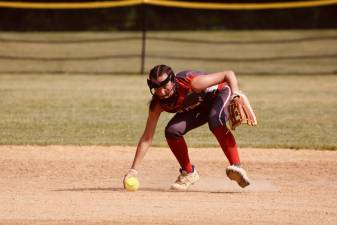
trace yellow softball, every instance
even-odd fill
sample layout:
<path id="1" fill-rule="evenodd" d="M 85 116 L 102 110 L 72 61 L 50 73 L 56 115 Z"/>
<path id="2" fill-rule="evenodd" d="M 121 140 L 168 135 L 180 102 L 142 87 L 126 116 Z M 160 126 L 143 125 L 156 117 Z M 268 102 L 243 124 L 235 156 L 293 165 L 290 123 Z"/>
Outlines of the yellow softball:
<path id="1" fill-rule="evenodd" d="M 126 190 L 130 191 L 134 191 L 138 190 L 139 186 L 139 182 L 137 178 L 135 177 L 132 177 L 128 178 L 125 182 L 125 186 Z"/>

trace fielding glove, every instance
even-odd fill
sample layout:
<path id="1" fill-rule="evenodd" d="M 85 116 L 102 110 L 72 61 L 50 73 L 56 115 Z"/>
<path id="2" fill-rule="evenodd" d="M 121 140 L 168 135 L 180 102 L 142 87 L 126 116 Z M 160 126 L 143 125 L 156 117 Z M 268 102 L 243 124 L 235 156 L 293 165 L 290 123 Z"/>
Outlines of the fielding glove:
<path id="1" fill-rule="evenodd" d="M 251 126 L 253 126 L 257 125 L 257 120 L 254 112 L 250 104 L 248 99 L 243 93 L 239 92 L 238 93 L 234 93 L 228 107 L 229 117 L 229 124 L 231 129 L 234 130 L 238 126 L 243 123 L 245 123 Z"/>

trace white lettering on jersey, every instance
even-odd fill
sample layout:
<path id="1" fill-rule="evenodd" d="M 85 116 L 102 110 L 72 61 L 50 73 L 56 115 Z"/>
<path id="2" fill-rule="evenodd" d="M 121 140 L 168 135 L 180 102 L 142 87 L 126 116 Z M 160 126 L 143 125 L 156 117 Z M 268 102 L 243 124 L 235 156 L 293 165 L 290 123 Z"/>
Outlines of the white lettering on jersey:
<path id="1" fill-rule="evenodd" d="M 211 91 L 211 93 L 216 91 L 218 89 L 218 85 L 213 85 L 215 86 L 208 87 L 205 91 L 206 93 L 210 93 Z"/>

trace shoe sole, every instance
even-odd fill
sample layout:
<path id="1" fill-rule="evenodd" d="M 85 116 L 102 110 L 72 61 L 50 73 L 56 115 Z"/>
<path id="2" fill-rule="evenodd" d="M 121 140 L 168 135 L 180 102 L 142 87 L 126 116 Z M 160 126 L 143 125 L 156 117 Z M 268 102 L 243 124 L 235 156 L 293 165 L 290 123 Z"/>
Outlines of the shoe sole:
<path id="1" fill-rule="evenodd" d="M 245 179 L 242 175 L 242 174 L 237 171 L 233 170 L 226 170 L 226 173 L 228 177 L 232 180 L 236 181 L 239 185 L 240 187 L 244 188 L 249 185 L 250 185 L 250 184 L 249 180 Z"/>

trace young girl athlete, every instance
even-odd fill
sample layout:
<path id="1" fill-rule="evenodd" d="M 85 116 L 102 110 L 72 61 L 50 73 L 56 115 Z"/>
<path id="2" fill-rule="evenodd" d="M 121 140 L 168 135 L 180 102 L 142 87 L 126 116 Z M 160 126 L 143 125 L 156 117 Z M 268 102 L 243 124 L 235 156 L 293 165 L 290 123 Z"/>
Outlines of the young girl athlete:
<path id="1" fill-rule="evenodd" d="M 184 71 L 174 74 L 173 70 L 168 66 L 164 65 L 157 65 L 149 73 L 148 85 L 153 96 L 149 107 L 149 111 L 145 129 L 143 134 L 139 140 L 132 166 L 124 178 L 124 182 L 128 177 L 137 176 L 137 169 L 141 161 L 152 142 L 158 120 L 163 111 L 176 113 L 165 128 L 165 135 L 168 145 L 178 161 L 180 165 L 180 173 L 176 181 L 172 184 L 171 189 L 184 191 L 200 179 L 195 166 L 191 162 L 189 158 L 188 149 L 183 136 L 189 131 L 202 125 L 208 123 L 209 128 L 218 141 L 230 164 L 226 170 L 226 174 L 230 179 L 235 181 L 243 188 L 250 184 L 249 179 L 244 169 L 240 167 L 240 162 L 237 145 L 234 137 L 226 125 L 228 118 L 227 108 L 229 103 L 233 97 L 239 95 L 244 97 L 245 104 L 248 104 L 251 109 L 248 99 L 239 92 L 237 79 L 233 71 L 226 71 L 208 74 L 192 70 Z M 253 111 L 251 110 L 254 119 L 252 126 L 256 124 L 256 118 Z"/>

